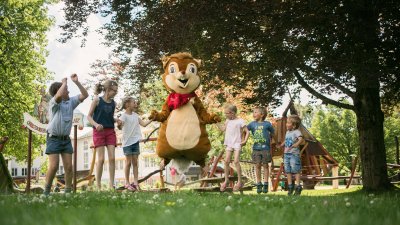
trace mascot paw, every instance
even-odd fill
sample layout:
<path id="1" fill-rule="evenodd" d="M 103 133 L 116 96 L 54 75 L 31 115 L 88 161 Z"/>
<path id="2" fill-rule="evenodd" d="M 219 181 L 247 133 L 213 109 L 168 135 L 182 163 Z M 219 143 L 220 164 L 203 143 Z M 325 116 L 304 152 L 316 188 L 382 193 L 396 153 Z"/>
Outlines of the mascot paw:
<path id="1" fill-rule="evenodd" d="M 220 117 L 217 115 L 213 115 L 213 120 L 218 123 L 222 121 Z"/>
<path id="2" fill-rule="evenodd" d="M 153 110 L 148 118 L 150 120 L 155 120 L 158 114 L 158 112 L 154 110 Z"/>

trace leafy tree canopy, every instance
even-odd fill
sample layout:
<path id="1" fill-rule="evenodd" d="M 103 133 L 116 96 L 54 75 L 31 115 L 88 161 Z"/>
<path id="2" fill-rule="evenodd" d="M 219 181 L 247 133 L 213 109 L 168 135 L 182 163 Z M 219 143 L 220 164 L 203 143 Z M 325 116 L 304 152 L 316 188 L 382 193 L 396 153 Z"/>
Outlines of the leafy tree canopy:
<path id="1" fill-rule="evenodd" d="M 54 1 L 46 0 L 5 0 L 0 2 L 0 78 L 1 82 L 0 89 L 0 136 L 10 136 L 9 144 L 5 148 L 6 155 L 14 156 L 19 160 L 26 159 L 27 151 L 27 131 L 21 128 L 23 121 L 22 113 L 27 112 L 33 112 L 34 104 L 39 101 L 40 93 L 39 91 L 48 78 L 48 72 L 44 66 L 45 62 L 45 57 L 47 53 L 45 47 L 47 43 L 46 34 L 51 24 L 51 20 L 48 18 L 46 5 Z M 33 147 L 38 148 L 43 141 L 43 138 L 34 135 L 33 140 Z"/>

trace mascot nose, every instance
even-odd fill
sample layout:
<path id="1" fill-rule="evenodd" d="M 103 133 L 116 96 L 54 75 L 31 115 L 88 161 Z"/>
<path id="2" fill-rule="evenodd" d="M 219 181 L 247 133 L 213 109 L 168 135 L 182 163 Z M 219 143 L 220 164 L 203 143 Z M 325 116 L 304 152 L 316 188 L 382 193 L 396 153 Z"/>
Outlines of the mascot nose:
<path id="1" fill-rule="evenodd" d="M 182 75 L 185 75 L 185 70 L 181 70 L 183 71 L 180 71 Z"/>

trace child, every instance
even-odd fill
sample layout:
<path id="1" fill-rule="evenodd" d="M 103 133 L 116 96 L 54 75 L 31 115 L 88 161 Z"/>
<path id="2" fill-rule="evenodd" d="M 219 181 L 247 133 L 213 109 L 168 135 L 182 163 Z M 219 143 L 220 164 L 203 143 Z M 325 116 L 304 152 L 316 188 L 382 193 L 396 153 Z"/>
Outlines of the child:
<path id="1" fill-rule="evenodd" d="M 98 190 L 101 190 L 101 180 L 104 162 L 105 146 L 107 147 L 109 164 L 109 172 L 110 176 L 109 183 L 109 189 L 114 189 L 115 161 L 116 134 L 114 128 L 114 124 L 116 121 L 120 125 L 120 120 L 114 118 L 115 107 L 116 105 L 113 99 L 116 95 L 118 91 L 118 84 L 113 80 L 106 80 L 103 85 L 98 83 L 95 88 L 95 97 L 92 103 L 87 117 L 89 122 L 93 125 L 93 139 L 94 147 L 97 152 L 98 156 L 96 168 L 96 179 Z M 97 96 L 104 90 L 104 94 L 101 98 Z"/>
<path id="2" fill-rule="evenodd" d="M 72 173 L 72 157 L 73 149 L 69 135 L 72 127 L 73 111 L 76 107 L 88 97 L 88 93 L 78 80 L 78 76 L 75 74 L 71 74 L 71 79 L 78 87 L 81 93 L 82 94 L 74 96 L 70 99 L 69 94 L 67 84 L 67 78 L 63 78 L 61 82 L 56 82 L 52 83 L 49 89 L 49 93 L 52 97 L 49 103 L 49 123 L 47 128 L 46 149 L 46 153 L 49 158 L 49 165 L 46 177 L 46 181 L 44 195 L 49 195 L 53 180 L 59 166 L 59 157 L 61 156 L 65 170 L 65 193 L 71 193 Z"/>
<path id="3" fill-rule="evenodd" d="M 237 117 L 237 107 L 231 104 L 227 104 L 224 109 L 225 114 L 227 119 L 224 125 L 216 124 L 221 131 L 225 131 L 225 137 L 224 144 L 226 147 L 226 155 L 224 167 L 225 176 L 225 180 L 220 187 L 220 191 L 225 191 L 226 188 L 229 182 L 229 166 L 231 159 L 232 152 L 234 152 L 234 163 L 237 171 L 238 177 L 238 181 L 234 187 L 232 191 L 239 191 L 243 186 L 241 175 L 241 169 L 239 160 L 241 148 L 247 141 L 249 134 L 245 121 L 242 119 Z M 242 136 L 243 131 L 245 134 L 244 139 Z"/>
<path id="4" fill-rule="evenodd" d="M 265 107 L 256 107 L 253 111 L 253 115 L 254 121 L 248 124 L 247 128 L 252 132 L 254 140 L 252 156 L 252 160 L 255 165 L 256 170 L 257 193 L 260 194 L 261 192 L 265 193 L 269 192 L 268 191 L 269 165 L 267 164 L 271 162 L 270 141 L 271 137 L 273 137 L 274 133 L 274 129 L 271 123 L 267 121 L 264 121 L 267 113 Z M 261 183 L 261 165 L 263 165 L 264 171 L 264 184 Z"/>
<path id="5" fill-rule="evenodd" d="M 288 187 L 288 195 L 292 195 L 294 190 L 296 195 L 301 195 L 302 188 L 300 185 L 300 174 L 301 168 L 300 151 L 299 147 L 303 140 L 302 134 L 299 129 L 301 123 L 301 119 L 296 115 L 292 115 L 288 117 L 286 125 L 287 129 L 285 137 L 285 142 L 281 144 L 281 147 L 284 147 L 284 168 L 287 175 Z M 292 181 L 292 174 L 295 174 L 296 185 L 295 187 Z"/>
<path id="6" fill-rule="evenodd" d="M 126 157 L 126 165 L 124 170 L 125 174 L 125 188 L 131 191 L 135 191 L 139 189 L 138 184 L 138 156 L 140 153 L 139 142 L 142 137 L 141 130 L 139 125 L 146 127 L 152 121 L 145 121 L 141 120 L 136 112 L 138 107 L 138 106 L 135 100 L 131 97 L 125 97 L 122 102 L 122 107 L 125 111 L 120 118 L 123 123 L 117 127 L 122 130 L 123 134 L 122 143 L 123 152 Z M 129 180 L 129 176 L 131 164 L 132 164 L 133 174 L 134 180 L 132 185 Z"/>

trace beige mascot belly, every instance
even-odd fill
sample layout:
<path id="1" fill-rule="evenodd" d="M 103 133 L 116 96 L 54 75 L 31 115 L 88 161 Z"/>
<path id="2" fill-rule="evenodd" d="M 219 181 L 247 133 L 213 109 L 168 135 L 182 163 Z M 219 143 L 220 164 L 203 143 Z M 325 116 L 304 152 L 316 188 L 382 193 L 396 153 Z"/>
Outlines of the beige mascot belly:
<path id="1" fill-rule="evenodd" d="M 200 123 L 196 112 L 193 106 L 190 103 L 172 111 L 169 117 L 168 121 L 168 125 L 166 131 L 166 137 L 168 142 L 170 146 L 178 150 L 183 150 L 190 149 L 194 147 L 198 144 L 201 133 L 200 127 Z"/>

